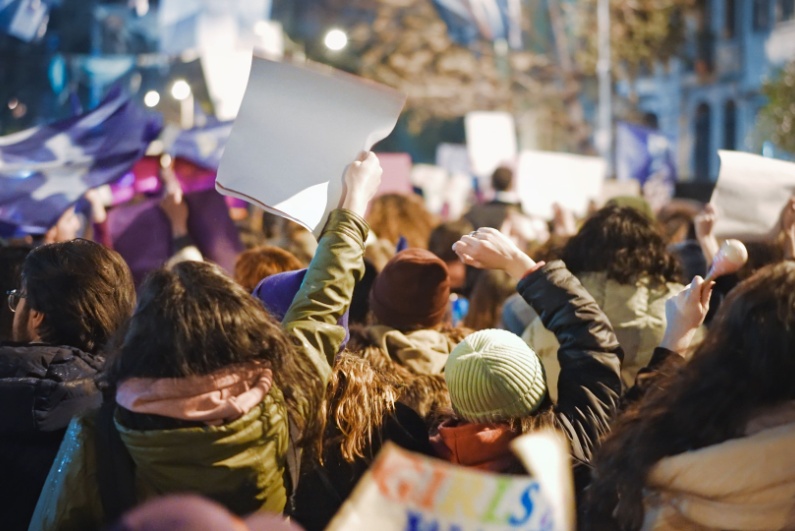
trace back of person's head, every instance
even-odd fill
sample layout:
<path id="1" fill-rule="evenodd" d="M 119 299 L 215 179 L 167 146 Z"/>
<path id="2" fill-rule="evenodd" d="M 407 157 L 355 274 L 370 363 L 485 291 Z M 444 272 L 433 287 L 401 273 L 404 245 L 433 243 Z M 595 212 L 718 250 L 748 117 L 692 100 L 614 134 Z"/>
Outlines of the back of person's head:
<path id="1" fill-rule="evenodd" d="M 132 313 L 135 302 L 135 290 L 130 269 L 119 254 L 97 243 L 88 240 L 77 239 L 69 241 L 40 246 L 29 253 L 25 260 L 22 273 L 22 290 L 25 294 L 27 308 L 42 313 L 42 320 L 37 331 L 39 337 L 43 342 L 76 347 L 87 352 L 94 352 L 103 347 L 110 337 L 119 329 Z"/>
<path id="2" fill-rule="evenodd" d="M 429 237 L 427 249 L 445 262 L 447 263 L 460 261 L 459 257 L 452 249 L 453 244 L 459 240 L 461 236 L 469 233 L 474 230 L 472 224 L 464 218 L 454 221 L 450 221 L 444 222 L 436 226 L 431 232 Z"/>
<path id="3" fill-rule="evenodd" d="M 500 192 L 508 191 L 512 188 L 514 172 L 511 168 L 505 166 L 501 166 L 494 170 L 491 176 L 491 186 L 495 191 Z"/>
<path id="4" fill-rule="evenodd" d="M 304 419 L 296 413 L 301 404 L 309 405 L 310 411 L 317 411 L 322 391 L 322 383 L 306 357 L 297 355 L 295 346 L 279 324 L 258 301 L 213 263 L 186 261 L 167 269 L 156 270 L 149 275 L 140 288 L 138 305 L 126 328 L 119 338 L 106 367 L 105 383 L 112 389 L 128 378 L 178 378 L 207 375 L 236 366 L 261 366 L 272 370 L 275 382 L 284 395 L 292 420 L 310 438 L 315 435 L 315 419 Z"/>
<path id="5" fill-rule="evenodd" d="M 264 245 L 241 252 L 236 261 L 234 271 L 234 278 L 245 290 L 252 291 L 261 280 L 277 273 L 299 269 L 303 266 L 300 261 L 289 252 L 274 246 Z"/>
<path id="6" fill-rule="evenodd" d="M 209 374 L 224 368 L 245 363 L 267 363 L 276 371 L 285 358 L 292 356 L 293 347 L 280 326 L 248 292 L 223 273 L 219 267 L 211 263 L 187 261 L 179 263 L 170 269 L 156 270 L 149 275 L 140 288 L 138 304 L 123 337 L 114 367 L 117 381 L 135 377 L 144 378 L 176 378 Z"/>
<path id="7" fill-rule="evenodd" d="M 744 435 L 753 416 L 795 399 L 795 386 L 791 383 L 795 370 L 795 262 L 781 262 L 762 269 L 733 289 L 724 301 L 704 340 L 695 351 L 689 363 L 674 371 L 663 371 L 663 375 L 638 403 L 632 407 L 620 418 L 596 455 L 596 471 L 590 502 L 594 515 L 613 514 L 624 528 L 639 528 L 644 512 L 642 494 L 648 472 L 660 459 L 720 443 Z M 617 495 L 622 498 L 616 511 Z"/>
<path id="8" fill-rule="evenodd" d="M 685 240 L 695 240 L 696 236 L 694 220 L 703 207 L 703 204 L 694 201 L 684 200 L 673 200 L 660 210 L 657 216 L 663 234 L 667 243 L 672 244 L 681 242 Z"/>
<path id="9" fill-rule="evenodd" d="M 577 234 L 570 238 L 561 253 L 561 257 L 571 272 L 577 275 L 588 272 L 603 272 L 607 274 L 607 278 L 623 284 L 629 284 L 644 276 L 660 282 L 680 280 L 681 274 L 679 265 L 675 257 L 667 251 L 665 242 L 654 221 L 631 206 L 604 206 L 587 219 Z"/>
<path id="10" fill-rule="evenodd" d="M 28 246 L 8 246 L 0 245 L 0 294 L 5 295 L 8 291 L 19 289 L 21 285 L 22 268 L 25 259 L 32 249 Z M 0 307 L 0 341 L 9 341 L 12 337 L 13 314 L 3 299 L 3 303 Z"/>
<path id="11" fill-rule="evenodd" d="M 469 301 L 469 308 L 463 321 L 463 325 L 474 330 L 478 330 L 497 327 L 501 321 L 502 307 L 508 297 L 515 292 L 516 282 L 505 271 L 495 270 L 485 270 L 477 277 Z"/>
<path id="12" fill-rule="evenodd" d="M 404 237 L 409 247 L 425 248 L 431 231 L 438 223 L 438 219 L 426 209 L 422 200 L 418 195 L 385 194 L 374 199 L 371 204 L 367 219 L 371 229 L 378 238 L 386 240 L 396 245 L 400 237 Z"/>
<path id="13" fill-rule="evenodd" d="M 505 422 L 531 415 L 543 405 L 547 398 L 547 390 L 543 368 L 537 356 L 521 338 L 505 330 L 487 329 L 468 334 L 453 350 L 448 357 L 444 373 L 453 409 L 461 419 L 471 422 Z"/>
<path id="14" fill-rule="evenodd" d="M 370 307 L 379 323 L 403 331 L 431 328 L 441 325 L 448 309 L 450 292 L 450 282 L 447 267 L 443 261 L 425 249 L 408 249 L 396 254 L 387 264 L 375 280 L 370 295 Z"/>

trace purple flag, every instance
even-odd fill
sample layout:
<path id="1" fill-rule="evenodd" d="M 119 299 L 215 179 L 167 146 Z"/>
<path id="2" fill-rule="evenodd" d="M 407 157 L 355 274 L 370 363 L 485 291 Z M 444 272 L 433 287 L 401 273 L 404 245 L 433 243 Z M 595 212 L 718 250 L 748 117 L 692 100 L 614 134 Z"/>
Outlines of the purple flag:
<path id="1" fill-rule="evenodd" d="M 0 221 L 19 226 L 29 233 L 44 232 L 55 223 L 60 215 L 89 189 L 116 180 L 126 173 L 143 154 L 149 142 L 158 135 L 161 128 L 160 116 L 146 112 L 121 95 L 121 90 L 115 90 L 95 109 L 82 115 L 58 122 L 33 128 L 0 138 Z"/>
<path id="2" fill-rule="evenodd" d="M 637 125 L 619 122 L 617 126 L 616 143 L 616 170 L 618 180 L 625 180 L 634 179 L 640 182 L 644 197 L 657 209 L 672 198 L 677 178 L 675 144 L 674 140 L 659 131 Z"/>
<path id="3" fill-rule="evenodd" d="M 225 145 L 231 133 L 233 121 L 220 122 L 212 119 L 206 126 L 180 132 L 169 151 L 172 156 L 182 158 L 202 167 L 213 170 L 218 169 Z"/>

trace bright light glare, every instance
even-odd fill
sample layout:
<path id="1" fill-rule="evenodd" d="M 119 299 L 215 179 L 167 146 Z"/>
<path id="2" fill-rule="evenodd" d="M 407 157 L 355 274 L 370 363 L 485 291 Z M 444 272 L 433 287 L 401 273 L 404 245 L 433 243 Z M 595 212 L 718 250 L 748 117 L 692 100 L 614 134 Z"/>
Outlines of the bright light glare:
<path id="1" fill-rule="evenodd" d="M 324 44 L 328 49 L 333 51 L 337 51 L 341 50 L 346 47 L 348 42 L 348 38 L 345 32 L 339 29 L 332 29 L 328 31 L 324 39 Z"/>
<path id="2" fill-rule="evenodd" d="M 191 95 L 191 88 L 189 84 L 184 80 L 181 79 L 174 82 L 171 89 L 171 94 L 175 99 L 179 100 L 183 100 L 187 98 Z"/>
<path id="3" fill-rule="evenodd" d="M 151 108 L 157 106 L 160 100 L 160 95 L 157 91 L 151 90 L 145 94 L 144 99 L 144 103 L 146 106 Z"/>

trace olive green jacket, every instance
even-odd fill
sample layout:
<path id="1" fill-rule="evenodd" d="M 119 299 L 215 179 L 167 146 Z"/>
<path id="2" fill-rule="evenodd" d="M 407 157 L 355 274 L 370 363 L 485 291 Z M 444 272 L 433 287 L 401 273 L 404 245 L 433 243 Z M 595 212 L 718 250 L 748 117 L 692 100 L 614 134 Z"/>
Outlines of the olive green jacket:
<path id="1" fill-rule="evenodd" d="M 121 438 L 135 463 L 136 491 L 139 500 L 173 492 L 196 492 L 220 502 L 240 515 L 258 511 L 282 512 L 287 496 L 284 479 L 286 474 L 289 437 L 289 426 L 286 407 L 281 391 L 274 385 L 261 404 L 237 420 L 221 426 L 143 431 L 129 429 L 116 422 Z M 325 384 L 330 377 L 333 360 L 345 336 L 345 330 L 336 323 L 349 305 L 355 283 L 362 278 L 364 245 L 368 230 L 365 221 L 351 211 L 337 210 L 331 213 L 303 283 L 283 321 L 284 329 L 303 346 L 297 351 L 308 357 Z M 42 491 L 29 530 L 83 530 L 98 529 L 105 523 L 98 487 L 96 464 L 96 415 L 94 411 L 72 421 Z M 316 412 L 305 410 L 299 413 L 307 418 Z"/>

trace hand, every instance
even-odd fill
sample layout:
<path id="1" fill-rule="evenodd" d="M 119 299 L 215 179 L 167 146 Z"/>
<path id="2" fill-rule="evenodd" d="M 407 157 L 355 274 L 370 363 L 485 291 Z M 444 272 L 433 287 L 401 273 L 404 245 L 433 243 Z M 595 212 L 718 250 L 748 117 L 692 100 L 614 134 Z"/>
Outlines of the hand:
<path id="1" fill-rule="evenodd" d="M 107 219 L 107 212 L 101 196 L 98 189 L 92 188 L 84 194 L 85 200 L 89 202 L 91 213 L 91 222 L 97 224 L 103 224 Z"/>
<path id="2" fill-rule="evenodd" d="M 713 231 L 718 218 L 717 211 L 711 203 L 707 203 L 701 213 L 695 216 L 694 221 L 696 236 L 704 254 L 708 264 L 712 263 L 719 249 L 719 245 Z"/>
<path id="3" fill-rule="evenodd" d="M 661 346 L 683 355 L 689 348 L 696 330 L 701 326 L 708 312 L 713 287 L 715 283 L 711 281 L 708 282 L 696 275 L 691 283 L 676 295 L 666 301 L 665 309 L 667 324 Z"/>
<path id="4" fill-rule="evenodd" d="M 459 257 L 463 263 L 482 269 L 492 269 L 503 270 L 515 279 L 519 280 L 531 268 L 535 266 L 535 262 L 517 247 L 510 238 L 493 228 L 481 228 L 463 237 L 453 245 L 453 249 Z"/>
<path id="5" fill-rule="evenodd" d="M 565 237 L 571 237 L 577 233 L 577 227 L 575 218 L 573 212 L 557 203 L 552 204 L 553 214 L 553 232 L 556 236 Z"/>
<path id="6" fill-rule="evenodd" d="M 161 200 L 159 205 L 168 218 L 172 228 L 172 234 L 173 238 L 178 238 L 188 234 L 187 222 L 189 214 L 187 203 L 184 200 L 181 189 L 178 191 L 167 192 Z"/>
<path id="7" fill-rule="evenodd" d="M 367 206 L 379 188 L 383 171 L 376 155 L 372 152 L 362 152 L 357 159 L 346 168 L 343 178 L 343 196 L 339 207 L 354 211 L 361 216 L 365 215 Z"/>
<path id="8" fill-rule="evenodd" d="M 787 202 L 780 215 L 779 225 L 780 231 L 783 237 L 784 251 L 785 255 L 784 258 L 790 260 L 795 259 L 795 196 L 792 196 Z"/>

